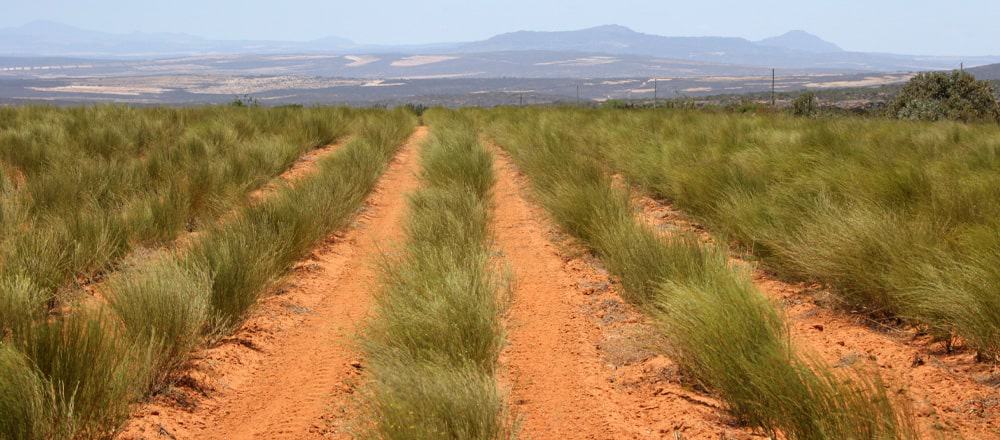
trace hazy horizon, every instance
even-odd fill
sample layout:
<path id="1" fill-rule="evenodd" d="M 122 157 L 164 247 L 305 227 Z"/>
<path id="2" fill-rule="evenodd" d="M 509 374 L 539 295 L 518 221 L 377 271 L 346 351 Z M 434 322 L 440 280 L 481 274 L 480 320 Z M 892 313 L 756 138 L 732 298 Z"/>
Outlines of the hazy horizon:
<path id="1" fill-rule="evenodd" d="M 87 29 L 118 33 L 138 31 L 184 33 L 208 38 L 305 41 L 333 35 L 371 44 L 417 44 L 477 40 L 501 33 L 522 30 L 568 30 L 616 23 L 644 33 L 673 36 L 730 36 L 758 40 L 799 28 L 853 51 L 902 53 L 920 55 L 1000 55 L 1000 3 L 987 0 L 969 0 L 960 8 L 941 8 L 941 2 L 888 0 L 876 4 L 859 0 L 829 1 L 806 5 L 791 0 L 769 0 L 750 5 L 744 2 L 709 0 L 691 4 L 674 4 L 642 0 L 609 2 L 556 0 L 542 3 L 523 0 L 467 2 L 455 0 L 431 0 L 418 3 L 396 1 L 338 4 L 313 0 L 287 0 L 278 5 L 260 0 L 206 2 L 189 0 L 149 3 L 111 0 L 82 3 L 65 0 L 41 0 L 26 4 L 7 5 L 0 27 L 12 27 L 38 20 L 52 21 Z"/>

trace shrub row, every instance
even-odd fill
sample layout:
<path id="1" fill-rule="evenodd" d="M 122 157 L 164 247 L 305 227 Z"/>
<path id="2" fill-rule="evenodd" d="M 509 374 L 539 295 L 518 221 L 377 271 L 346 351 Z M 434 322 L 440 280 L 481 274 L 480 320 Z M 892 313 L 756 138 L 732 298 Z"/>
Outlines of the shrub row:
<path id="1" fill-rule="evenodd" d="M 593 141 L 585 124 L 562 111 L 503 110 L 478 114 L 496 140 L 514 157 L 515 161 L 531 179 L 542 204 L 564 228 L 590 246 L 623 283 L 625 298 L 646 312 L 668 340 L 672 356 L 694 380 L 716 393 L 739 420 L 768 433 L 796 439 L 905 438 L 914 435 L 905 411 L 897 410 L 879 382 L 861 371 L 835 375 L 828 367 L 797 352 L 791 345 L 782 315 L 753 285 L 747 273 L 730 266 L 723 250 L 699 244 L 695 239 L 683 236 L 666 238 L 657 235 L 635 219 L 626 193 L 614 187 L 600 157 L 592 154 L 586 145 Z"/>
<path id="2" fill-rule="evenodd" d="M 406 228 L 408 238 L 402 253 L 386 262 L 375 314 L 362 342 L 371 368 L 368 403 L 374 423 L 372 437 L 388 439 L 491 439 L 509 436 L 510 430 L 505 411 L 505 403 L 494 376 L 501 343 L 501 286 L 492 268 L 489 224 L 489 203 L 493 177 L 491 156 L 479 144 L 472 121 L 452 111 L 433 109 L 424 115 L 434 130 L 422 153 L 424 187 L 410 197 L 410 211 Z"/>
<path id="3" fill-rule="evenodd" d="M 415 122 L 415 117 L 402 111 L 388 112 L 373 111 L 358 115 L 355 141 L 319 163 L 319 172 L 258 204 L 242 207 L 234 220 L 212 227 L 185 253 L 166 253 L 112 278 L 106 291 L 111 307 L 97 310 L 84 308 L 54 319 L 20 321 L 0 347 L 0 429 L 0 437 L 17 439 L 80 438 L 112 438 L 128 415 L 129 404 L 163 387 L 195 346 L 237 327 L 256 301 L 289 266 L 319 240 L 340 226 L 356 211 Z M 31 297 L 31 283 L 15 281 L 3 285 L 2 297 Z"/>

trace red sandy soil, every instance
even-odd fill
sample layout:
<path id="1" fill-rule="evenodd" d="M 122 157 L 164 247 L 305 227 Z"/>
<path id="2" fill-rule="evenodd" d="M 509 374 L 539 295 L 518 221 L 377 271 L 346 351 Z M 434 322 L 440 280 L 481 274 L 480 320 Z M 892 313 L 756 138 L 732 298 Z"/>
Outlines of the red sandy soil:
<path id="1" fill-rule="evenodd" d="M 334 234 L 305 261 L 299 263 L 273 295 L 264 299 L 252 316 L 238 332 L 215 346 L 198 352 L 180 381 L 166 392 L 138 408 L 121 437 L 128 439 L 172 438 L 177 439 L 288 439 L 349 437 L 351 417 L 346 410 L 355 404 L 353 395 L 360 379 L 363 366 L 352 340 L 368 313 L 373 291 L 377 286 L 376 263 L 386 243 L 400 242 L 403 236 L 403 220 L 406 210 L 406 194 L 418 186 L 418 147 L 428 132 L 422 126 L 409 139 L 380 181 L 358 221 L 345 233 Z"/>
<path id="2" fill-rule="evenodd" d="M 835 298 L 829 290 L 816 284 L 786 283 L 733 253 L 731 262 L 749 267 L 756 286 L 784 309 L 794 345 L 804 353 L 817 355 L 829 365 L 839 368 L 860 367 L 878 371 L 890 390 L 904 397 L 912 406 L 912 413 L 923 438 L 1000 439 L 1000 369 L 997 365 L 977 362 L 971 349 L 947 353 L 942 343 L 932 343 L 912 328 L 881 326 L 861 315 L 829 307 Z M 707 241 L 713 240 L 706 230 L 666 203 L 635 193 L 633 199 L 644 221 L 666 235 L 678 232 L 692 233 Z"/>
<path id="3" fill-rule="evenodd" d="M 253 202 L 258 202 L 266 198 L 274 193 L 284 185 L 293 183 L 317 171 L 316 166 L 319 161 L 325 157 L 334 153 L 344 146 L 350 143 L 353 137 L 345 137 L 335 143 L 320 147 L 307 152 L 299 157 L 294 163 L 278 176 L 270 181 L 262 187 L 252 191 L 249 195 L 249 199 Z"/>
<path id="4" fill-rule="evenodd" d="M 503 386 L 509 387 L 512 410 L 519 423 L 520 437 L 532 439 L 622 439 L 637 438 L 732 439 L 755 438 L 746 431 L 731 425 L 729 417 L 721 410 L 719 402 L 681 387 L 675 363 L 657 354 L 658 337 L 640 314 L 619 298 L 620 287 L 579 244 L 558 231 L 541 208 L 527 200 L 527 184 L 505 153 L 494 147 L 497 182 L 495 190 L 495 232 L 497 245 L 515 276 L 506 329 L 507 345 L 501 356 Z"/>

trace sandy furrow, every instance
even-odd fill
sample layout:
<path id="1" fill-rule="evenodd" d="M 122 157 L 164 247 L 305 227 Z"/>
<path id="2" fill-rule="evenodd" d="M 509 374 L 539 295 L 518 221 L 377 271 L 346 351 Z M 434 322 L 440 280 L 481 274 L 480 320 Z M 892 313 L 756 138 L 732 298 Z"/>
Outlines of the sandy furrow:
<path id="1" fill-rule="evenodd" d="M 349 437 L 347 411 L 354 403 L 353 393 L 363 367 L 352 341 L 359 326 L 367 316 L 372 294 L 377 285 L 375 264 L 387 245 L 403 239 L 403 220 L 406 210 L 406 195 L 418 185 L 419 160 L 417 148 L 427 134 L 426 128 L 420 127 L 402 148 L 380 181 L 358 221 L 345 234 L 335 234 L 306 261 L 301 262 L 275 295 L 265 298 L 253 316 L 236 334 L 217 346 L 199 353 L 181 384 L 139 410 L 122 438 L 233 439 L 288 439 Z"/>
<path id="2" fill-rule="evenodd" d="M 557 231 L 542 209 L 527 200 L 528 185 L 504 152 L 494 147 L 498 180 L 495 189 L 495 232 L 497 244 L 515 277 L 506 331 L 507 345 L 501 356 L 503 385 L 510 388 L 512 410 L 520 423 L 520 437 L 530 439 L 717 438 L 724 434 L 729 439 L 750 438 L 747 433 L 731 425 L 716 401 L 693 393 L 679 386 L 676 365 L 655 353 L 656 335 L 640 314 L 621 300 L 617 292 L 619 288 L 597 262 L 570 239 Z"/>
<path id="3" fill-rule="evenodd" d="M 343 137 L 337 142 L 316 148 L 307 152 L 300 156 L 284 171 L 261 187 L 252 191 L 249 195 L 249 200 L 253 203 L 258 203 L 273 194 L 284 185 L 291 184 L 312 174 L 316 171 L 317 163 L 325 157 L 333 154 L 352 141 L 354 137 L 350 135 Z"/>
<path id="4" fill-rule="evenodd" d="M 254 204 L 260 203 L 277 193 L 282 186 L 293 185 L 298 181 L 314 173 L 318 161 L 338 151 L 352 140 L 354 136 L 345 136 L 340 141 L 313 149 L 301 155 L 281 173 L 271 179 L 263 185 L 250 191 L 247 195 L 248 203 Z M 76 281 L 78 288 L 87 295 L 79 300 L 84 307 L 105 305 L 105 296 L 102 290 L 105 286 L 105 282 L 114 275 L 113 271 L 103 271 L 96 274 L 90 274 Z M 162 246 L 158 251 L 174 250 L 183 250 L 192 245 L 198 237 L 204 234 L 207 228 L 203 227 L 197 230 L 182 232 L 175 237 L 172 241 Z M 155 258 L 159 255 L 147 248 L 133 250 L 121 260 L 131 265 L 139 264 L 149 258 Z M 215 224 L 220 225 L 233 219 L 240 211 L 241 207 L 237 206 L 215 219 Z M 68 309 L 63 312 L 68 313 Z"/>
<path id="5" fill-rule="evenodd" d="M 938 438 L 995 439 L 1000 437 L 1000 368 L 975 361 L 973 352 L 946 353 L 942 344 L 932 344 L 916 335 L 913 329 L 892 329 L 875 327 L 863 317 L 825 307 L 834 296 L 820 286 L 786 283 L 733 254 L 730 261 L 751 268 L 755 285 L 784 308 L 794 344 L 805 353 L 817 355 L 828 364 L 840 368 L 859 367 L 877 370 L 892 391 L 905 395 L 912 405 L 914 416 L 923 438 Z M 670 205 L 636 193 L 633 198 L 643 220 L 668 235 L 680 231 L 697 234 L 702 240 L 710 241 L 711 237 L 703 228 Z"/>

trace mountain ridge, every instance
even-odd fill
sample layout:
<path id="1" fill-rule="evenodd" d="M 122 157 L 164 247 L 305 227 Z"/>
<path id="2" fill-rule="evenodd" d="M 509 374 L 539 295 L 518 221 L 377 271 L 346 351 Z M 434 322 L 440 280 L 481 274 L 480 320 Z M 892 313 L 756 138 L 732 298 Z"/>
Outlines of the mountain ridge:
<path id="1" fill-rule="evenodd" d="M 36 21 L 17 27 L 0 29 L 0 55 L 28 57 L 61 57 L 127 59 L 159 59 L 201 55 L 296 54 L 355 55 L 404 54 L 418 56 L 472 57 L 476 54 L 545 52 L 564 53 L 566 59 L 595 54 L 616 57 L 646 57 L 650 63 L 668 61 L 706 63 L 744 67 L 792 69 L 820 72 L 898 72 L 954 68 L 961 62 L 971 66 L 1000 62 L 1000 57 L 922 57 L 905 55 L 850 52 L 805 31 L 794 31 L 757 41 L 739 37 L 690 36 L 665 36 L 638 32 L 622 25 L 604 25 L 584 29 L 557 31 L 521 31 L 499 34 L 481 41 L 403 45 L 376 45 L 357 43 L 347 38 L 332 36 L 306 41 L 242 40 L 217 40 L 185 34 L 132 32 L 124 35 L 83 29 L 55 22 Z"/>

